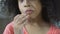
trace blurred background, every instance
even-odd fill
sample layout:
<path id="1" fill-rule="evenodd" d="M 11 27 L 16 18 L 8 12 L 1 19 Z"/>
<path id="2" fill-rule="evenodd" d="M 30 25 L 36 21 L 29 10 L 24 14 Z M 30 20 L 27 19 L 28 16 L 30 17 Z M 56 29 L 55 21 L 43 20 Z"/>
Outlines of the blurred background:
<path id="1" fill-rule="evenodd" d="M 12 8 L 12 12 L 11 13 L 7 5 L 6 0 L 0 0 L 0 34 L 2 34 L 4 30 L 6 25 L 12 21 L 14 16 L 15 16 L 15 13 L 13 9 Z M 53 9 L 52 9 L 55 14 L 59 16 L 60 18 L 60 0 L 50 0 L 53 2 L 51 2 L 53 6 Z M 60 22 L 59 20 L 57 24 L 53 19 L 52 22 L 53 22 L 57 25 L 55 26 L 59 26 L 60 28 Z M 54 11 L 55 11 L 56 12 L 54 12 Z M 56 13 L 57 11 L 57 14 Z M 59 14 L 58 15 L 58 13 L 59 13 Z"/>
<path id="2" fill-rule="evenodd" d="M 12 12 L 9 12 L 8 7 L 6 3 L 6 0 L 0 0 L 0 34 L 2 34 L 6 25 L 12 21 L 14 14 L 14 12 L 10 13 Z"/>

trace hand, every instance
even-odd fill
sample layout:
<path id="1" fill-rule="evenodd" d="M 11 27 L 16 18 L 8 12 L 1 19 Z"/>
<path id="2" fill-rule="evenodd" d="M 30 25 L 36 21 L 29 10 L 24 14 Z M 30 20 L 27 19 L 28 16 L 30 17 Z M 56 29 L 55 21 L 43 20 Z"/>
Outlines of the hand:
<path id="1" fill-rule="evenodd" d="M 15 34 L 20 34 L 20 31 L 19 31 L 23 26 L 23 25 L 27 23 L 26 21 L 28 21 L 29 15 L 23 14 L 18 14 L 18 15 L 14 17 L 13 23 L 14 31 Z"/>

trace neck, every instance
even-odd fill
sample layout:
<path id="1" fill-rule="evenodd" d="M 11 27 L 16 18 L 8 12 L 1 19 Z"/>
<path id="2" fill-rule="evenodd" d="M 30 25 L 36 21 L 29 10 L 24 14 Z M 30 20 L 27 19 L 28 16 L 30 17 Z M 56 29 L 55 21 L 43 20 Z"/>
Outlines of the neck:
<path id="1" fill-rule="evenodd" d="M 35 25 L 42 26 L 47 26 L 48 25 L 39 14 L 35 19 L 31 19 L 30 23 L 28 24 L 32 25 L 37 26 Z"/>

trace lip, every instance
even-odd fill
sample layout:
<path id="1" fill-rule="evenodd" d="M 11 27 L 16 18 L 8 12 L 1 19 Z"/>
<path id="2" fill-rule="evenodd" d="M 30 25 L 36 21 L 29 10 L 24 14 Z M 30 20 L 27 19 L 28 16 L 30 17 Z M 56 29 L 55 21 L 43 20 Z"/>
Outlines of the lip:
<path id="1" fill-rule="evenodd" d="M 33 10 L 29 9 L 30 10 L 26 10 L 25 13 L 30 14 L 32 14 Z"/>

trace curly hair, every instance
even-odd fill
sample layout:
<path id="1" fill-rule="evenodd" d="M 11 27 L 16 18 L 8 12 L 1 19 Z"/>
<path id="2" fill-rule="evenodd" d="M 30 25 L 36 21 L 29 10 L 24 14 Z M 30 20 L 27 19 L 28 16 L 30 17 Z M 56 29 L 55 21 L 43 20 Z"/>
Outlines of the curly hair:
<path id="1" fill-rule="evenodd" d="M 47 22 L 53 22 L 53 20 L 58 21 L 59 21 L 60 17 L 58 13 L 60 12 L 55 11 L 56 9 L 52 0 L 40 0 L 40 2 L 41 2 L 43 7 L 42 8 L 42 15 L 43 19 Z M 20 10 L 19 12 L 18 4 L 18 1 L 16 0 L 6 0 L 6 5 L 8 6 L 9 12 L 13 12 L 12 11 L 16 14 L 14 15 L 21 14 Z M 58 22 L 54 23 L 56 22 L 53 23 L 56 24 Z M 52 19 L 52 20 L 51 21 L 51 19 Z"/>

